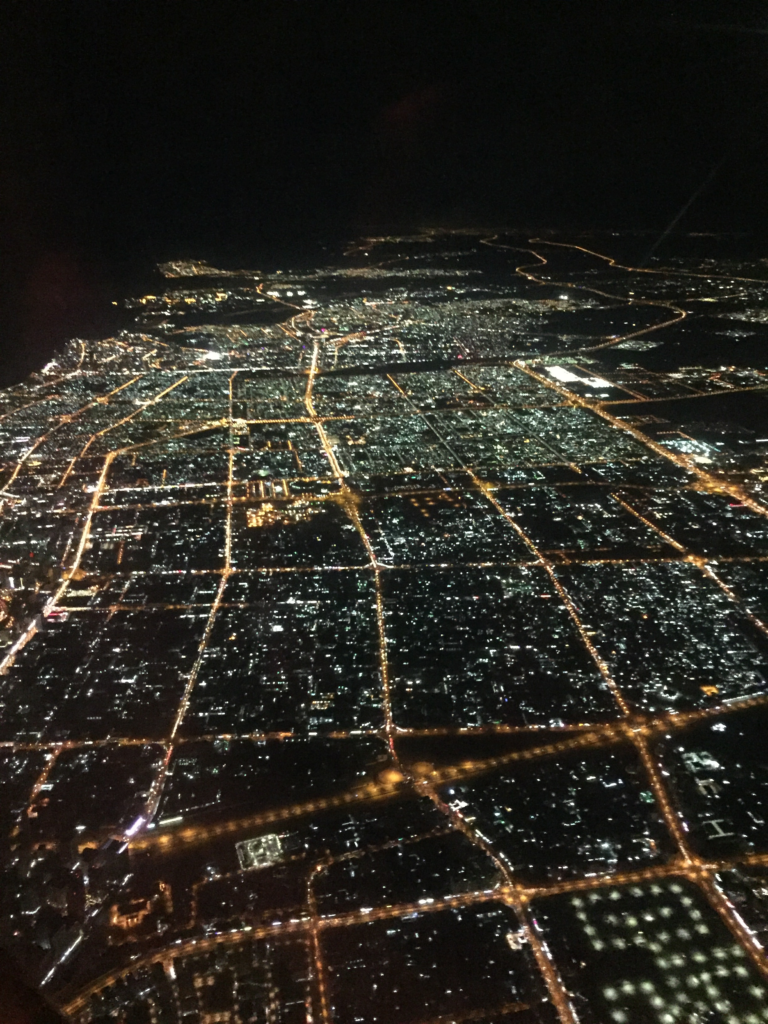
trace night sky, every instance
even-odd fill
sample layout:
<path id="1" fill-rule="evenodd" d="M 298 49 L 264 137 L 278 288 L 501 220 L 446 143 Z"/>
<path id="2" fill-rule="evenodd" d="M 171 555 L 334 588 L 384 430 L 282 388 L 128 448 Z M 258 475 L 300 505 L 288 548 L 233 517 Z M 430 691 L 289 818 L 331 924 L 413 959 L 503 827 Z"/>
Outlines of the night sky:
<path id="1" fill-rule="evenodd" d="M 75 333 L 86 336 L 110 330 L 113 299 L 144 285 L 158 259 L 183 256 L 264 267 L 322 260 L 341 240 L 368 231 L 416 229 L 424 225 L 578 229 L 634 229 L 660 233 L 701 186 L 705 186 L 678 225 L 680 231 L 739 232 L 743 250 L 768 255 L 768 7 L 751 2 L 566 2 L 369 0 L 101 1 L 5 0 L 0 18 L 0 228 L 3 270 L 0 286 L 1 379 L 17 379 Z"/>

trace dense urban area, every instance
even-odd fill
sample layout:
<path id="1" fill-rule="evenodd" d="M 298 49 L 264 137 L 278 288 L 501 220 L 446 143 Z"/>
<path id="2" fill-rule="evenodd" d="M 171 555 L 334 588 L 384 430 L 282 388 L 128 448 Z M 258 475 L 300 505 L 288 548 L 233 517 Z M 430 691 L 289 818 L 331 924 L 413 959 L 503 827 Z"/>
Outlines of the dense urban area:
<path id="1" fill-rule="evenodd" d="M 104 340 L 73 340 L 48 366 L 0 394 L 0 941 L 26 978 L 74 1024 L 677 1024 L 757 1024 L 768 1020 L 768 408 L 768 264 L 694 255 L 631 266 L 615 257 L 621 239 L 464 233 L 362 239 L 327 268 L 260 272 L 182 261 L 161 265 L 156 292 L 127 301 L 124 329 Z"/>

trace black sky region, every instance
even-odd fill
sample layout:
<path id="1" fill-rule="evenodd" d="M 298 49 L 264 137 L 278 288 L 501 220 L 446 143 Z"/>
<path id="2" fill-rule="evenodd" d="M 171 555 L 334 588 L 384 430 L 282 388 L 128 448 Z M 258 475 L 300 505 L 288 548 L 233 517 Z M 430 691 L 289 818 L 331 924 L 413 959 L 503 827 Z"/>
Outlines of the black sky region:
<path id="1" fill-rule="evenodd" d="M 716 172 L 678 226 L 680 231 L 736 232 L 744 249 L 768 254 L 768 5 L 751 2 L 515 1 L 292 0 L 103 0 L 92 2 L 5 0 L 0 13 L 0 381 L 19 379 L 71 335 L 89 336 L 110 329 L 114 299 L 139 287 L 159 259 L 181 256 L 266 267 L 318 261 L 341 240 L 369 231 L 413 230 L 425 225 L 640 230 L 660 233 L 717 166 Z"/>

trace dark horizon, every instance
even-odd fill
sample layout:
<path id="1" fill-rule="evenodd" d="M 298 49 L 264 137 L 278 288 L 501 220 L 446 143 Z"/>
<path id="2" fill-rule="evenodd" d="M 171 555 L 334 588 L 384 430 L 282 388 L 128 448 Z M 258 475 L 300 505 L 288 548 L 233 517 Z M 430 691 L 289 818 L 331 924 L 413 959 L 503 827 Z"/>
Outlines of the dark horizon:
<path id="1" fill-rule="evenodd" d="M 226 263 L 302 263 L 345 240 L 388 227 L 534 226 L 536 230 L 646 230 L 660 235 L 694 196 L 675 230 L 739 233 L 744 251 L 768 252 L 768 220 L 764 192 L 768 153 L 761 128 L 768 92 L 764 15 L 757 3 L 688 5 L 648 2 L 608 9 L 605 4 L 552 2 L 531 7 L 459 3 L 389 4 L 270 2 L 252 8 L 239 5 L 48 3 L 6 3 L 2 16 L 3 159 L 0 165 L 3 276 L 0 291 L 0 345 L 6 381 L 24 375 L 71 336 L 111 330 L 111 306 L 165 258 L 199 258 Z"/>

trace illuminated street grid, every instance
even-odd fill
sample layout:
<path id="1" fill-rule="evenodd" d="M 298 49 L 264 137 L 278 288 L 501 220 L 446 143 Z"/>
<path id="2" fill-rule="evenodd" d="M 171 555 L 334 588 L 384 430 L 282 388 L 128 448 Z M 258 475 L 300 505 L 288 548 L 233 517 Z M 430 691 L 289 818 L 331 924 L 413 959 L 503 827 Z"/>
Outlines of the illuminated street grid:
<path id="1" fill-rule="evenodd" d="M 303 273 L 217 270 L 200 263 L 165 264 L 166 290 L 130 301 L 134 324 L 111 339 L 72 342 L 54 362 L 0 396 L 0 585 L 0 756 L 3 887 L 2 938 L 30 977 L 77 1023 L 394 1022 L 755 1022 L 768 1020 L 768 774 L 762 750 L 768 715 L 768 436 L 703 410 L 722 400 L 731 411 L 765 401 L 766 365 L 702 363 L 695 350 L 739 352 L 740 338 L 763 343 L 768 285 L 751 266 L 689 259 L 635 270 L 585 247 L 548 240 L 462 234 L 363 240 L 338 267 Z"/>

